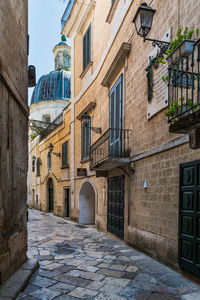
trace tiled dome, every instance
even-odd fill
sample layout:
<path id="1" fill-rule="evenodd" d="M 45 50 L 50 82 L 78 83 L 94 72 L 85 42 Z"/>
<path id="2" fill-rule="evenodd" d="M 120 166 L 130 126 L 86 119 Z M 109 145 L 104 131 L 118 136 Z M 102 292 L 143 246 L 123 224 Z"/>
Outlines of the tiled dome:
<path id="1" fill-rule="evenodd" d="M 31 104 L 42 101 L 47 100 L 66 100 L 66 99 L 71 97 L 71 75 L 69 71 L 63 70 L 59 70 L 61 71 L 53 71 L 46 75 L 43 75 L 39 80 L 34 90 L 31 101 Z"/>

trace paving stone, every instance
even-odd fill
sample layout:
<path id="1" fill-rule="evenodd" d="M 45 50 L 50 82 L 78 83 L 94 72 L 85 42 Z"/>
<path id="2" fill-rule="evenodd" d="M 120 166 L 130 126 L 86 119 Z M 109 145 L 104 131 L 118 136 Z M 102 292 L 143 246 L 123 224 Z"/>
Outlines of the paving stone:
<path id="1" fill-rule="evenodd" d="M 138 268 L 135 266 L 128 266 L 130 267 L 126 268 L 126 271 L 129 272 L 134 272 L 134 273 L 138 271 Z"/>
<path id="2" fill-rule="evenodd" d="M 102 275 L 109 276 L 119 278 L 123 277 L 124 273 L 123 272 L 112 270 L 102 269 L 100 270 L 96 273 L 104 274 Z"/>
<path id="3" fill-rule="evenodd" d="M 130 279 L 134 279 L 136 275 L 136 273 L 130 272 L 125 272 L 123 276 L 121 277 L 123 278 Z"/>
<path id="4" fill-rule="evenodd" d="M 128 266 L 121 265 L 115 264 L 117 265 L 113 265 L 109 266 L 109 269 L 121 271 L 124 271 L 127 267 Z"/>
<path id="5" fill-rule="evenodd" d="M 41 289 L 36 291 L 31 294 L 31 296 L 35 297 L 36 298 L 42 300 L 50 300 L 54 299 L 58 296 L 62 294 L 58 291 L 55 291 L 51 289 L 43 288 Z"/>
<path id="6" fill-rule="evenodd" d="M 107 264 L 103 263 L 97 266 L 100 268 L 106 268 L 104 269 L 109 268 L 110 268 L 110 264 Z"/>
<path id="7" fill-rule="evenodd" d="M 93 282 L 86 287 L 89 289 L 95 290 L 99 290 L 103 287 L 101 286 L 104 286 L 104 283 L 102 282 L 95 282 L 97 281 Z"/>
<path id="8" fill-rule="evenodd" d="M 75 270 L 71 271 L 68 273 L 70 276 L 79 277 L 85 273 L 86 272 L 78 270 Z"/>
<path id="9" fill-rule="evenodd" d="M 32 284 L 40 287 L 48 287 L 54 284 L 55 282 L 56 284 L 56 281 L 52 279 L 41 277 L 43 276 L 36 275 L 38 276 L 36 276 L 32 279 L 30 280 Z"/>
<path id="10" fill-rule="evenodd" d="M 100 281 L 105 277 L 104 275 L 91 272 L 83 272 L 85 273 L 81 275 L 82 278 L 91 280 L 96 281 Z"/>
<path id="11" fill-rule="evenodd" d="M 77 298 L 67 295 L 63 295 L 56 297 L 56 299 L 54 300 L 77 300 Z"/>
<path id="12" fill-rule="evenodd" d="M 128 279 L 116 278 L 110 277 L 106 277 L 103 281 L 104 283 L 114 285 L 120 286 L 124 287 L 130 283 L 130 280 Z"/>
<path id="13" fill-rule="evenodd" d="M 149 296 L 148 300 L 173 300 L 182 299 L 179 297 L 175 297 L 174 295 L 166 294 L 157 293 L 153 293 Z M 199 299 L 194 299 L 197 300 Z"/>
<path id="14" fill-rule="evenodd" d="M 39 286 L 32 284 L 28 284 L 24 290 L 23 293 L 24 294 L 28 295 L 29 294 L 39 289 Z"/>
<path id="15" fill-rule="evenodd" d="M 122 289 L 123 287 L 118 286 L 110 284 L 105 284 L 101 289 L 101 291 L 114 294 L 118 294 Z"/>
<path id="16" fill-rule="evenodd" d="M 40 261 L 41 260 L 52 260 L 55 258 L 53 256 L 47 255 L 36 255 L 35 258 Z"/>
<path id="17" fill-rule="evenodd" d="M 20 295 L 15 299 L 18 300 L 23 300 L 21 299 L 26 300 L 37 300 L 37 299 L 31 296 L 27 295 L 21 295 L 20 297 Z M 4 300 L 10 300 L 10 298 L 6 299 L 6 298 L 1 299 Z"/>
<path id="18" fill-rule="evenodd" d="M 99 268 L 92 266 L 80 265 L 79 264 L 78 269 L 90 272 L 95 272 L 99 270 Z"/>
<path id="19" fill-rule="evenodd" d="M 52 264 L 52 260 L 43 260 L 38 263 L 43 266 L 47 265 Z"/>
<path id="20" fill-rule="evenodd" d="M 69 275 L 65 273 L 58 275 L 54 277 L 56 280 L 62 282 L 78 286 L 83 287 L 85 287 L 91 283 L 93 281 L 81 278 L 77 278 Z"/>
<path id="21" fill-rule="evenodd" d="M 70 255 L 57 255 L 53 258 L 56 260 L 61 260 L 74 258 L 74 255 L 72 254 L 68 254 Z"/>
<path id="22" fill-rule="evenodd" d="M 95 300 L 126 300 L 126 298 L 118 296 L 119 295 L 107 293 L 106 292 L 102 292 L 98 294 L 99 295 L 95 297 Z M 134 300 L 133 298 L 132 300 Z"/>
<path id="23" fill-rule="evenodd" d="M 57 283 L 54 285 L 50 287 L 50 289 L 59 291 L 63 293 L 67 293 L 67 292 L 71 291 L 77 287 L 71 284 L 62 283 L 58 282 L 60 283 Z"/>
<path id="24" fill-rule="evenodd" d="M 97 292 L 96 291 L 85 288 L 84 288 L 79 287 L 75 289 L 71 292 L 68 294 L 71 296 L 77 297 L 79 299 L 85 299 L 93 297 L 97 295 Z"/>
<path id="25" fill-rule="evenodd" d="M 41 266 L 42 269 L 51 271 L 64 265 L 65 264 L 53 263 L 52 264 L 44 265 L 46 266 Z"/>

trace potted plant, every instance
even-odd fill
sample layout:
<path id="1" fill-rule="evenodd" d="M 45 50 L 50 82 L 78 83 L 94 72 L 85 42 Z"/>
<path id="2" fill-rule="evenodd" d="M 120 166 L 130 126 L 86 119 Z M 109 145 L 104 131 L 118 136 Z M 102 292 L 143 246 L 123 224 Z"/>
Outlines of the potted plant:
<path id="1" fill-rule="evenodd" d="M 188 56 L 192 53 L 194 44 L 196 42 L 193 40 L 185 39 L 173 52 L 168 55 L 166 59 L 168 63 L 168 67 L 172 67 L 174 65 L 178 64 L 183 58 Z"/>
<path id="2" fill-rule="evenodd" d="M 168 62 L 168 67 L 170 68 L 175 65 L 179 63 L 181 59 L 188 56 L 192 53 L 194 46 L 195 41 L 191 39 L 193 38 L 194 32 L 196 32 L 197 39 L 199 31 L 198 27 L 196 30 L 193 29 L 189 31 L 187 25 L 182 33 L 182 28 L 179 28 L 176 34 L 176 38 L 170 42 L 170 46 L 169 47 L 166 51 L 166 57 L 159 60 L 160 63 L 164 63 Z"/>
<path id="3" fill-rule="evenodd" d="M 177 100 L 175 100 L 171 102 L 166 112 L 165 111 L 165 116 L 169 117 L 173 117 L 177 115 L 178 110 L 180 106 L 180 105 Z"/>

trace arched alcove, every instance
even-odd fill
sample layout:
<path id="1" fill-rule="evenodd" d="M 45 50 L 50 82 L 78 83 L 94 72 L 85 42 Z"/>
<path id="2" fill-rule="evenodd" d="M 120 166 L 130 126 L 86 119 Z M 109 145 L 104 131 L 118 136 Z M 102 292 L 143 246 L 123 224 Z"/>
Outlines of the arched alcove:
<path id="1" fill-rule="evenodd" d="M 88 181 L 85 181 L 87 182 L 84 182 L 80 190 L 79 197 L 79 223 L 84 224 L 95 224 L 95 202 L 96 194 L 92 184 Z"/>

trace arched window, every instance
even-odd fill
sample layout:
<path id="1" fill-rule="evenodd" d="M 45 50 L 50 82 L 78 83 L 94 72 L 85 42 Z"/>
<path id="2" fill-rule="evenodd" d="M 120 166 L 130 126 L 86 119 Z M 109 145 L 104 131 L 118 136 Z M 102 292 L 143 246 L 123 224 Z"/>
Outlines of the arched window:
<path id="1" fill-rule="evenodd" d="M 48 170 L 51 170 L 51 152 L 49 151 L 47 155 L 47 166 Z"/>

